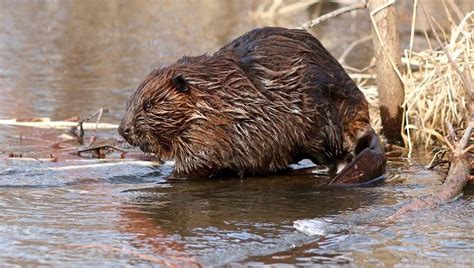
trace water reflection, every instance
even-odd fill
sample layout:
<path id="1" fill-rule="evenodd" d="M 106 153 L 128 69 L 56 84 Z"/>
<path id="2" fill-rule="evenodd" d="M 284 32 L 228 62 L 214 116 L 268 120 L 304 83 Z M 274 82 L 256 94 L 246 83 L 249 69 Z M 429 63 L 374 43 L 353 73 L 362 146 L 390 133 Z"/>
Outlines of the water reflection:
<path id="1" fill-rule="evenodd" d="M 55 118 L 66 118 L 95 110 L 101 106 L 111 108 L 111 114 L 105 117 L 118 121 L 126 99 L 142 78 L 154 67 L 172 62 L 184 54 L 198 54 L 214 50 L 226 42 L 232 37 L 253 27 L 249 21 L 242 23 L 242 15 L 254 4 L 247 1 L 218 2 L 214 1 L 191 1 L 179 3 L 172 1 L 89 1 L 40 1 L 31 3 L 20 1 L 0 1 L 0 52 L 0 87 L 2 91 L 0 117 L 30 117 L 40 115 L 45 115 Z"/>
<path id="2" fill-rule="evenodd" d="M 280 222 L 291 223 L 309 213 L 323 217 L 335 215 L 343 211 L 354 210 L 377 202 L 378 194 L 370 188 L 353 189 L 322 186 L 328 181 L 318 181 L 318 178 L 308 177 L 289 177 L 255 178 L 243 180 L 231 179 L 222 181 L 208 180 L 180 181 L 145 190 L 139 190 L 137 195 L 130 204 L 145 204 L 140 208 L 156 220 L 157 224 L 171 232 L 186 232 L 195 228 L 224 225 L 223 218 L 227 222 L 267 223 Z"/>
<path id="3" fill-rule="evenodd" d="M 202 262 L 212 264 L 222 264 L 250 256 L 269 254 L 282 250 L 289 244 L 310 242 L 312 238 L 293 231 L 293 221 L 303 218 L 307 215 L 324 218 L 330 218 L 343 212 L 351 211 L 380 202 L 381 196 L 374 188 L 349 189 L 323 186 L 328 182 L 310 176 L 304 177 L 293 177 L 254 178 L 243 180 L 238 179 L 214 180 L 193 180 L 166 182 L 156 187 L 126 190 L 131 199 L 123 205 L 121 223 L 125 229 L 136 233 L 137 242 L 151 246 L 155 252 L 169 255 L 172 260 L 176 256 L 185 256 L 190 252 Z"/>

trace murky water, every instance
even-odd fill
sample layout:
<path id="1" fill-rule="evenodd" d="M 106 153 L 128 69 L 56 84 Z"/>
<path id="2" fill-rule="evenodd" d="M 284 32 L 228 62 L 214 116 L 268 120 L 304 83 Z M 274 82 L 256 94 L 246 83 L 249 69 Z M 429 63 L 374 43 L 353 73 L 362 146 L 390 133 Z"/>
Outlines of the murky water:
<path id="1" fill-rule="evenodd" d="M 426 171 L 421 163 L 426 163 L 426 158 L 411 160 L 401 157 L 390 160 L 386 182 L 375 187 L 355 188 L 339 188 L 326 186 L 327 178 L 291 175 L 260 178 L 216 180 L 166 180 L 172 168 L 169 164 L 150 166 L 149 162 L 133 161 L 109 162 L 72 157 L 60 159 L 57 163 L 6 158 L 11 153 L 21 153 L 26 157 L 47 158 L 62 131 L 0 126 L 0 262 L 2 266 L 73 265 L 107 266 L 148 265 L 252 265 L 267 264 L 377 266 L 386 265 L 473 266 L 474 189 L 471 185 L 459 199 L 438 209 L 417 213 L 395 224 L 386 224 L 382 222 L 400 204 L 416 196 L 428 193 L 441 182 L 442 177 L 435 172 Z M 107 109 L 101 121 L 115 123 L 119 122 L 127 98 L 141 80 L 154 66 L 169 63 L 184 54 L 196 54 L 214 50 L 232 38 L 258 25 L 248 14 L 258 3 L 243 1 L 39 1 L 35 2 L 0 1 L 0 118 L 36 117 L 40 116 L 62 119 L 78 115 L 85 117 L 102 107 Z M 99 131 L 100 139 L 119 139 L 115 131 Z M 330 29 L 319 29 L 322 40 Z M 340 49 L 333 45 L 335 53 Z"/>

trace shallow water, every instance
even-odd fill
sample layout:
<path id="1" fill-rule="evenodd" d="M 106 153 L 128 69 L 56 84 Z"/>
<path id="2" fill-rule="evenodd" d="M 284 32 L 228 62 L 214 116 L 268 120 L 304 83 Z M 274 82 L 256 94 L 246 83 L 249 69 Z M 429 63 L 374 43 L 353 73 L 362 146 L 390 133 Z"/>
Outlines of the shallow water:
<path id="1" fill-rule="evenodd" d="M 109 162 L 72 157 L 60 159 L 57 163 L 39 160 L 47 158 L 62 131 L 0 126 L 0 262 L 2 266 L 75 265 L 119 266 L 138 265 L 258 265 L 263 264 L 375 266 L 387 265 L 473 266 L 474 189 L 471 184 L 459 199 L 438 209 L 416 213 L 394 224 L 382 223 L 403 202 L 428 192 L 441 183 L 442 176 L 423 167 L 429 157 L 421 152 L 413 161 L 403 157 L 391 159 L 386 182 L 373 187 L 341 188 L 327 186 L 328 178 L 290 175 L 261 178 L 214 180 L 166 180 L 172 168 L 169 163 L 151 167 L 150 162 L 134 161 Z M 35 117 L 41 116 L 62 119 L 78 115 L 85 117 L 101 107 L 107 108 L 101 121 L 115 123 L 119 122 L 127 98 L 145 75 L 154 67 L 171 62 L 184 54 L 196 54 L 214 50 L 235 36 L 258 25 L 246 15 L 258 5 L 245 1 L 159 1 L 50 1 L 46 2 L 0 1 L 0 118 Z M 100 131 L 97 136 L 104 140 L 120 138 L 115 131 Z M 35 161 L 6 158 L 11 153 L 42 159 Z M 318 33 L 323 41 L 329 29 L 322 28 Z M 335 53 L 341 49 L 331 44 Z"/>

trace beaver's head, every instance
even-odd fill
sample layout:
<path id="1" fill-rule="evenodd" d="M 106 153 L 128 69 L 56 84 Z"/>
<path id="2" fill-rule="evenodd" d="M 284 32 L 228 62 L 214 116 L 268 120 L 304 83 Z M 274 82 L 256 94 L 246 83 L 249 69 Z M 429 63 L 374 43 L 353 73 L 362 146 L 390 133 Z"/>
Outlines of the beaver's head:
<path id="1" fill-rule="evenodd" d="M 187 123 L 192 115 L 190 107 L 191 105 L 188 83 L 183 75 L 176 71 L 169 68 L 158 69 L 149 74 L 147 78 L 143 81 L 127 103 L 126 113 L 121 122 L 119 129 L 119 133 L 133 146 L 139 146 L 141 150 L 147 153 L 154 153 L 161 157 L 166 158 L 173 157 L 173 142 L 185 129 Z"/>

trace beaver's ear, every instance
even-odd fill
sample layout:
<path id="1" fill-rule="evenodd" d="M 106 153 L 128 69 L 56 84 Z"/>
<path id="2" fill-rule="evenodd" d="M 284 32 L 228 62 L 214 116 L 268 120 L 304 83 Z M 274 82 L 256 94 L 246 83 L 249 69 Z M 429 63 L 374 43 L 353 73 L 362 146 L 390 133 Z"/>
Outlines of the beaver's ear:
<path id="1" fill-rule="evenodd" d="M 188 85 L 186 79 L 180 74 L 176 76 L 174 76 L 171 80 L 172 84 L 180 91 L 182 92 L 186 92 L 189 91 Z"/>

